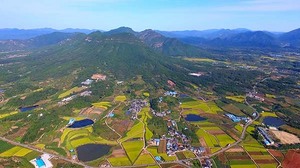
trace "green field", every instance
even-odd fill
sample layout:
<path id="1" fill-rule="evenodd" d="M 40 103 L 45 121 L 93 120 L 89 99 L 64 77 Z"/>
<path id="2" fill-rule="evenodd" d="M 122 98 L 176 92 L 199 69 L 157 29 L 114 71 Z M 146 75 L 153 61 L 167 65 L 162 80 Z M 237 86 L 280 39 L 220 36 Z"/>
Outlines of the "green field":
<path id="1" fill-rule="evenodd" d="M 199 111 L 202 111 L 208 113 L 215 114 L 222 111 L 213 101 L 207 102 L 205 102 L 201 100 L 197 100 L 191 99 L 192 100 L 181 102 L 183 103 L 179 106 L 182 108 L 188 110 L 183 113 L 186 114 L 199 114 L 198 110 Z"/>
<path id="2" fill-rule="evenodd" d="M 149 152 L 155 157 L 156 156 L 160 156 L 164 159 L 162 160 L 169 161 L 173 161 L 177 160 L 176 156 L 169 156 L 165 153 L 162 153 L 158 154 L 157 147 L 148 147 L 147 150 Z"/>
<path id="3" fill-rule="evenodd" d="M 153 164 L 157 163 L 155 161 L 150 154 L 143 154 L 139 156 L 135 162 L 134 165 L 142 165 L 149 164 Z"/>
<path id="4" fill-rule="evenodd" d="M 126 157 L 120 157 L 108 158 L 108 160 L 112 165 L 112 166 L 116 167 L 121 166 L 130 166 L 131 164 L 130 159 L 129 161 L 128 157 L 124 156 Z"/>
<path id="5" fill-rule="evenodd" d="M 241 95 L 239 96 L 226 96 L 226 99 L 228 99 L 238 102 L 242 103 L 240 102 L 244 102 L 245 98 L 246 97 Z"/>
<path id="6" fill-rule="evenodd" d="M 139 140 L 137 141 L 133 141 L 123 142 L 122 145 L 125 150 L 127 154 L 127 155 L 132 163 L 136 162 L 135 161 L 138 157 L 139 156 L 144 145 L 144 142 Z"/>
<path id="7" fill-rule="evenodd" d="M 63 133 L 61 137 L 61 143 L 63 143 L 68 150 L 77 148 L 77 147 L 85 144 L 94 143 L 105 144 L 110 145 L 114 145 L 118 143 L 114 141 L 110 141 L 103 138 L 94 136 L 92 133 L 92 127 L 86 127 L 88 128 L 76 129 L 75 130 L 68 128 L 66 128 Z"/>
<path id="8" fill-rule="evenodd" d="M 127 141 L 127 140 L 135 138 L 141 138 L 143 137 L 144 125 L 142 122 L 139 122 L 133 126 L 120 141 L 121 142 Z"/>

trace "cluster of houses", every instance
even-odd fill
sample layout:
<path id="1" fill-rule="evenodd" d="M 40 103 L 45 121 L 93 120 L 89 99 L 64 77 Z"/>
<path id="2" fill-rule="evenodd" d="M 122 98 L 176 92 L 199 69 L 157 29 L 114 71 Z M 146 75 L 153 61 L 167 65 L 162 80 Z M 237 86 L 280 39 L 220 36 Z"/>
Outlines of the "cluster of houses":
<path id="1" fill-rule="evenodd" d="M 164 117 L 170 114 L 171 114 L 171 110 L 168 110 L 160 112 L 156 112 L 155 110 L 151 109 L 152 114 L 155 116 L 160 117 Z"/>
<path id="2" fill-rule="evenodd" d="M 263 139 L 264 144 L 267 146 L 274 145 L 275 142 L 274 141 L 269 134 L 267 130 L 267 128 L 259 127 L 257 127 L 257 130 L 259 134 Z"/>
<path id="3" fill-rule="evenodd" d="M 77 94 L 72 95 L 61 100 L 58 104 L 60 105 L 64 105 L 68 103 L 74 99 L 79 96 L 85 97 L 87 96 L 91 96 L 92 92 L 92 91 L 87 90 L 95 80 L 96 82 L 106 80 L 106 75 L 100 74 L 93 74 L 91 77 L 91 79 L 86 79 L 85 81 L 81 82 L 82 88 L 84 88 L 84 91 Z"/>
<path id="4" fill-rule="evenodd" d="M 234 115 L 229 113 L 225 113 L 225 117 L 226 116 L 234 122 L 238 122 L 243 121 L 247 123 L 251 120 L 250 119 L 249 117 L 242 117 Z"/>
<path id="5" fill-rule="evenodd" d="M 166 96 L 170 96 L 175 97 L 179 94 L 175 91 L 167 91 L 163 94 Z"/>
<path id="6" fill-rule="evenodd" d="M 137 118 L 137 114 L 141 111 L 142 108 L 148 105 L 148 102 L 144 100 L 140 99 L 136 99 L 132 100 L 129 108 L 126 113 L 127 115 L 131 115 L 131 119 L 135 120 Z"/>
<path id="7" fill-rule="evenodd" d="M 191 146 L 190 141 L 187 136 L 177 130 L 177 124 L 175 120 L 168 120 L 168 136 L 164 136 L 160 139 L 154 139 L 152 140 L 152 144 L 159 146 L 158 149 L 158 153 L 167 153 L 168 156 L 176 155 L 174 154 L 177 152 L 188 150 L 194 152 L 198 157 L 206 151 L 204 147 L 195 147 Z"/>
<path id="8" fill-rule="evenodd" d="M 249 94 L 248 92 L 246 96 L 260 101 L 264 101 L 264 95 L 263 94 L 259 94 L 256 92 L 249 92 Z"/>

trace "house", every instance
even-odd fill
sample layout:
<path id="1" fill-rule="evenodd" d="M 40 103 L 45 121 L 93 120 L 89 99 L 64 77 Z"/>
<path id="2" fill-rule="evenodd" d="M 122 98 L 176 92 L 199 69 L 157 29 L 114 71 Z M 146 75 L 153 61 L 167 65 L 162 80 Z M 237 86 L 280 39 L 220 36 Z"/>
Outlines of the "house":
<path id="1" fill-rule="evenodd" d="M 83 82 L 80 83 L 83 85 L 91 85 L 93 81 L 94 80 L 88 79 Z"/>
<path id="2" fill-rule="evenodd" d="M 170 87 L 175 87 L 176 85 L 172 80 L 168 80 L 167 82 Z"/>
<path id="3" fill-rule="evenodd" d="M 106 75 L 100 74 L 93 74 L 91 78 L 94 80 L 99 81 L 99 80 L 102 81 L 106 80 Z"/>

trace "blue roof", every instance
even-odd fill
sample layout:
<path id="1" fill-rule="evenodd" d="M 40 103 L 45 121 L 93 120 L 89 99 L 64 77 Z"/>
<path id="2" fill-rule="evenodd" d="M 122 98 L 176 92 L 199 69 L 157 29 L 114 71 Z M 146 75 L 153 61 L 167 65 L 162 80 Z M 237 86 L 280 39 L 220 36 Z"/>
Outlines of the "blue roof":
<path id="1" fill-rule="evenodd" d="M 46 166 L 45 162 L 40 158 L 37 158 L 36 160 L 36 164 L 37 164 L 39 168 Z"/>

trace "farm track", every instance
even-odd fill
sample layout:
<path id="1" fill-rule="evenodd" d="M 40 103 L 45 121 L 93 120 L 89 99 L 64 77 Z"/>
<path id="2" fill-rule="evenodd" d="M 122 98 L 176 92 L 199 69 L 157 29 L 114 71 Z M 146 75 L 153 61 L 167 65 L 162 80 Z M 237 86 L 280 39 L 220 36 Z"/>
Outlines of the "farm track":
<path id="1" fill-rule="evenodd" d="M 251 106 L 247 101 L 247 95 L 245 98 L 245 103 L 254 110 L 254 113 L 256 113 L 256 117 L 252 120 L 247 123 L 243 128 L 242 133 L 238 140 L 235 142 L 231 144 L 212 154 L 204 156 L 200 156 L 193 158 L 186 159 L 174 161 L 165 162 L 158 164 L 137 165 L 126 166 L 112 167 L 113 168 L 130 168 L 134 167 L 151 166 L 159 165 L 161 167 L 162 164 L 174 163 L 178 164 L 185 165 L 184 163 L 185 161 L 189 161 L 197 159 L 208 159 L 226 151 L 242 142 L 245 137 L 246 131 L 249 126 L 256 120 L 260 117 L 260 116 L 256 109 Z M 56 154 L 52 154 L 36 148 L 29 145 L 19 143 L 8 139 L 4 137 L 0 137 L 0 140 L 5 141 L 14 145 L 20 146 L 26 148 L 42 153 L 48 154 L 53 156 L 55 157 L 71 163 L 83 166 L 84 167 L 89 168 L 92 166 L 89 166 L 84 163 L 61 156 Z M 252 89 L 255 91 L 258 84 L 268 79 L 270 77 L 266 77 L 260 81 L 256 82 Z M 105 120 L 106 125 L 112 130 L 119 135 L 121 135 L 109 126 L 108 125 Z M 119 105 L 115 107 L 112 111 L 120 105 L 119 103 Z M 143 150 L 146 147 L 144 146 Z M 108 115 L 104 117 L 104 118 L 108 116 Z M 280 167 L 281 165 L 277 166 Z"/>

